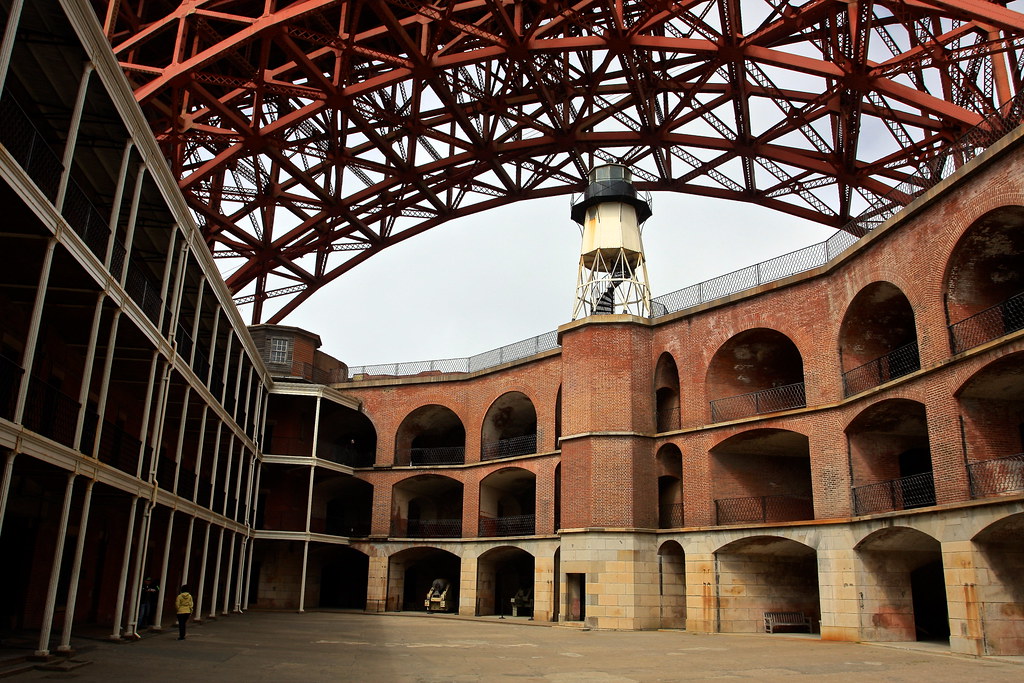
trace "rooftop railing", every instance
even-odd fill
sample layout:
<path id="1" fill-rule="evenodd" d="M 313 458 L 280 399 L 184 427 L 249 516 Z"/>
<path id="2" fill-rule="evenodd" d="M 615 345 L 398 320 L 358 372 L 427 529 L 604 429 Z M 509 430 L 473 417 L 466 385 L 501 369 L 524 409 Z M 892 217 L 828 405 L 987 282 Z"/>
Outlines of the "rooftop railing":
<path id="1" fill-rule="evenodd" d="M 1024 118 L 1024 92 L 1005 104 L 958 140 L 941 149 L 904 182 L 879 198 L 827 240 L 655 298 L 652 303 L 652 319 L 675 313 L 821 267 L 857 243 L 860 239 L 896 215 L 905 207 L 987 149 L 1019 125 Z M 466 358 L 357 366 L 350 368 L 349 381 L 375 378 L 474 372 L 532 356 L 558 347 L 556 331 L 547 333 Z"/>

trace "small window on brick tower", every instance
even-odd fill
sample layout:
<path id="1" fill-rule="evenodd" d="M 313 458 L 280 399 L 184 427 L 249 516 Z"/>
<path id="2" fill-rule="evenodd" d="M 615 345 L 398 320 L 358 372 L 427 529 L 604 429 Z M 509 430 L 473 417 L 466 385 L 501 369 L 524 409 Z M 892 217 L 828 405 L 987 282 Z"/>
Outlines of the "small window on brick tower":
<path id="1" fill-rule="evenodd" d="M 272 338 L 270 341 L 270 362 L 277 364 L 289 363 L 291 359 L 291 352 L 289 340 L 285 338 Z"/>

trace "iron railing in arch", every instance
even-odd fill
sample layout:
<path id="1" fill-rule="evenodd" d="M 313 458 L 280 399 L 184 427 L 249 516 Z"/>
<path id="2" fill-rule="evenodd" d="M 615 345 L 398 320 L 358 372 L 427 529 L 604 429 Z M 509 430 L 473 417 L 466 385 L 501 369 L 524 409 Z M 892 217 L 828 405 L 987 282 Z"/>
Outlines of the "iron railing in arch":
<path id="1" fill-rule="evenodd" d="M 973 498 L 980 498 L 1014 492 L 1024 491 L 1024 453 L 981 461 L 969 462 L 967 466 L 969 475 L 971 494 Z"/>
<path id="2" fill-rule="evenodd" d="M 842 374 L 844 396 L 850 396 L 916 371 L 921 368 L 917 343 L 916 340 L 880 357 Z"/>
<path id="3" fill-rule="evenodd" d="M 481 460 L 488 460 L 506 457 L 511 457 L 536 453 L 537 434 L 527 434 L 491 442 L 486 442 L 482 444 Z"/>
<path id="4" fill-rule="evenodd" d="M 718 525 L 749 523 L 769 523 L 808 520 L 814 520 L 813 502 L 809 497 L 786 495 L 768 495 L 715 500 L 716 520 Z"/>
<path id="5" fill-rule="evenodd" d="M 407 462 L 413 466 L 450 465 L 463 464 L 465 460 L 465 446 L 441 446 L 439 447 L 417 447 L 398 450 L 396 461 L 401 462 Z"/>
<path id="6" fill-rule="evenodd" d="M 514 536 L 533 535 L 535 531 L 535 514 L 525 514 L 496 517 L 479 516 L 479 535 L 483 537 L 504 536 Z"/>
<path id="7" fill-rule="evenodd" d="M 928 472 L 853 488 L 855 513 L 861 515 L 918 508 L 935 505 L 936 501 L 933 474 Z"/>
<path id="8" fill-rule="evenodd" d="M 710 401 L 712 422 L 719 422 L 747 417 L 755 415 L 764 414 L 805 407 L 806 403 L 804 382 L 791 384 Z"/>
<path id="9" fill-rule="evenodd" d="M 1000 303 L 949 326 L 951 342 L 954 354 L 970 349 L 1002 336 L 1024 328 L 1024 292 L 1021 292 Z"/>
<path id="10" fill-rule="evenodd" d="M 413 538 L 456 538 L 462 536 L 462 519 L 436 519 L 434 520 L 408 520 L 407 525 L 406 537 Z M 399 531 L 394 535 L 401 535 Z"/>
<path id="11" fill-rule="evenodd" d="M 680 528 L 684 527 L 684 508 L 682 503 L 668 503 L 659 505 L 659 528 Z"/>
<path id="12" fill-rule="evenodd" d="M 687 287 L 655 298 L 652 303 L 652 317 L 656 318 L 678 312 L 823 266 L 895 215 L 906 206 L 980 154 L 1024 121 L 1024 91 L 958 140 L 945 148 L 900 185 L 881 197 L 827 240 Z M 557 348 L 557 333 L 552 331 L 467 358 L 463 358 L 356 366 L 350 368 L 349 381 L 388 377 L 476 372 Z"/>

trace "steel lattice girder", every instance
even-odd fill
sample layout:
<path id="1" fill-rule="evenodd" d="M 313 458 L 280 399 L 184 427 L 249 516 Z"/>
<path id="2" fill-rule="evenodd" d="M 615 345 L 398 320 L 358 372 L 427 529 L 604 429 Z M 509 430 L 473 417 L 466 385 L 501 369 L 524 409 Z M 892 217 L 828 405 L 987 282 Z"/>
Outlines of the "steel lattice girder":
<path id="1" fill-rule="evenodd" d="M 837 228 L 1021 90 L 1024 15 L 989 0 L 727 0 L 524 2 L 481 0 L 430 3 L 407 0 L 93 0 L 109 39 L 217 257 L 234 260 L 228 285 L 259 323 L 268 297 L 284 302 L 267 320 L 276 323 L 322 286 L 382 249 L 453 218 L 525 199 L 575 192 L 593 161 L 612 160 L 633 166 L 640 189 L 685 192 L 757 203 Z"/>

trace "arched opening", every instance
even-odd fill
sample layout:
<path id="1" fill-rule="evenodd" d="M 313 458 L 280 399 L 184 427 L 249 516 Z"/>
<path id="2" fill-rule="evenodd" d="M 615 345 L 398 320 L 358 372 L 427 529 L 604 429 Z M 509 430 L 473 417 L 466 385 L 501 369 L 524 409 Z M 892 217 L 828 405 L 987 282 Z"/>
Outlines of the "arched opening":
<path id="1" fill-rule="evenodd" d="M 443 601 L 432 601 L 431 611 L 457 612 L 461 569 L 461 561 L 459 557 L 445 550 L 427 547 L 417 547 L 400 551 L 389 557 L 387 607 L 388 611 L 428 611 L 426 603 L 436 584 L 443 595 Z"/>
<path id="2" fill-rule="evenodd" d="M 899 288 L 888 282 L 875 282 L 862 289 L 849 305 L 840 328 L 839 349 L 844 395 L 849 396 L 918 370 L 920 366 L 914 313 L 910 302 Z"/>
<path id="3" fill-rule="evenodd" d="M 855 549 L 860 560 L 864 576 L 857 582 L 862 590 L 864 607 L 861 612 L 863 639 L 867 641 L 933 641 L 948 642 L 949 628 L 946 591 L 940 543 L 930 535 L 905 527 L 887 527 L 874 532 L 859 543 Z"/>
<path id="4" fill-rule="evenodd" d="M 820 601 L 816 551 L 807 545 L 788 539 L 771 536 L 754 536 L 729 543 L 715 552 L 718 574 L 719 595 L 718 616 L 721 633 L 750 633 L 766 631 L 765 613 L 773 612 L 801 613 L 809 622 L 809 630 L 813 631 L 820 622 Z M 748 590 L 734 591 L 724 588 L 745 586 Z"/>
<path id="5" fill-rule="evenodd" d="M 351 547 L 340 546 L 332 546 L 324 552 L 320 575 L 319 598 L 319 607 L 364 610 L 366 606 L 369 565 L 369 556 Z"/>
<path id="6" fill-rule="evenodd" d="M 814 519 L 809 442 L 805 435 L 783 429 L 755 429 L 738 434 L 723 441 L 711 450 L 712 490 L 714 498 L 717 524 L 768 523 Z"/>
<path id="7" fill-rule="evenodd" d="M 317 451 L 317 457 L 353 467 L 372 467 L 375 461 L 377 436 L 372 422 L 366 415 L 350 408 L 323 399 L 321 403 L 321 412 Z"/>
<path id="8" fill-rule="evenodd" d="M 738 333 L 721 346 L 712 359 L 707 372 L 706 389 L 710 404 L 712 423 L 803 407 L 806 405 L 802 357 L 796 346 L 786 335 L 772 329 L 757 328 Z"/>
<path id="9" fill-rule="evenodd" d="M 862 515 L 934 505 L 936 501 L 925 410 L 924 404 L 905 399 L 891 399 L 874 404 L 863 411 L 846 427 L 852 475 L 855 514 Z"/>
<path id="10" fill-rule="evenodd" d="M 553 513 L 554 521 L 554 528 L 557 533 L 561 526 L 560 521 L 561 499 L 562 495 L 561 488 L 561 474 L 560 463 L 555 467 L 554 474 L 554 509 Z"/>
<path id="11" fill-rule="evenodd" d="M 684 527 L 684 516 L 682 490 L 682 456 L 678 447 L 674 444 L 665 444 L 659 450 L 656 457 L 658 472 L 658 509 L 659 529 Z"/>
<path id="12" fill-rule="evenodd" d="M 1024 491 L 1024 351 L 1003 357 L 985 366 L 965 382 L 957 393 L 961 411 L 964 440 L 968 450 L 968 471 L 972 498 L 980 498 Z"/>
<path id="13" fill-rule="evenodd" d="M 484 418 L 481 436 L 481 459 L 485 460 L 536 453 L 537 441 L 537 424 L 536 411 L 530 399 L 524 394 L 512 391 L 502 395 L 492 403 Z"/>
<path id="14" fill-rule="evenodd" d="M 958 353 L 1024 327 L 1024 206 L 1007 206 L 989 212 L 974 222 L 961 238 L 950 257 L 946 279 L 946 303 L 953 353 Z"/>
<path id="15" fill-rule="evenodd" d="M 427 466 L 457 464 L 462 464 L 465 459 L 465 429 L 459 417 L 449 408 L 438 405 L 428 405 L 415 409 L 403 420 L 396 434 L 396 443 L 395 463 L 399 465 Z"/>
<path id="16" fill-rule="evenodd" d="M 684 629 L 686 624 L 686 596 L 685 557 L 683 549 L 677 541 L 667 541 L 661 545 L 658 551 L 659 581 L 660 611 L 660 628 Z"/>
<path id="17" fill-rule="evenodd" d="M 679 429 L 680 425 L 680 413 L 679 380 L 676 364 L 670 353 L 666 352 L 661 354 L 656 367 L 655 376 L 655 388 L 656 422 L 657 432 L 662 432 Z"/>
<path id="18" fill-rule="evenodd" d="M 535 531 L 536 509 L 536 477 L 533 472 L 520 468 L 506 468 L 493 473 L 484 478 L 480 483 L 479 536 L 510 536 L 533 535 Z"/>
<path id="19" fill-rule="evenodd" d="M 365 481 L 346 476 L 336 476 L 315 487 L 312 511 L 311 526 L 314 531 L 338 536 L 353 537 L 364 537 L 370 534 L 373 498 L 373 486 Z"/>
<path id="20" fill-rule="evenodd" d="M 977 534 L 974 539 L 978 551 L 975 555 L 975 569 L 978 574 L 986 576 L 987 581 L 977 581 L 974 585 L 977 591 L 978 614 L 983 630 L 984 654 L 995 655 L 1024 655 L 1024 513 L 1017 513 L 994 522 Z M 968 624 L 966 632 L 977 632 L 977 626 Z M 960 632 L 954 625 L 954 633 Z"/>
<path id="21" fill-rule="evenodd" d="M 532 619 L 534 603 L 534 587 L 535 557 L 524 550 L 508 546 L 490 549 L 478 558 L 477 584 L 478 616 L 498 614 Z"/>
<path id="22" fill-rule="evenodd" d="M 451 478 L 438 475 L 419 475 L 399 482 L 392 489 L 392 536 L 415 538 L 453 538 L 462 536 L 463 484 Z"/>

